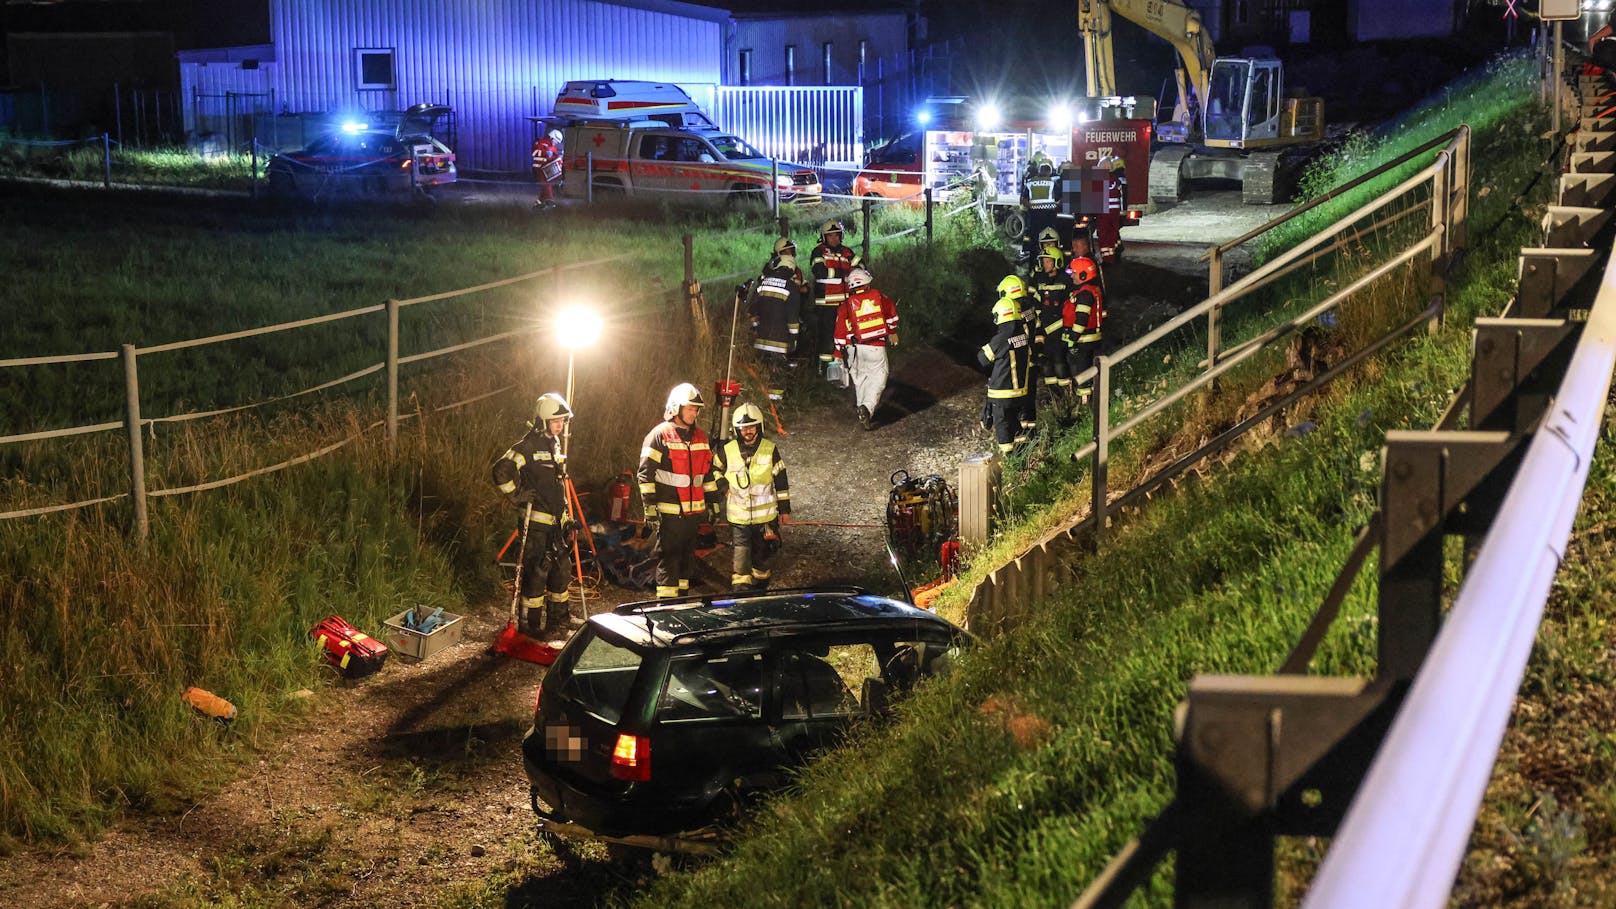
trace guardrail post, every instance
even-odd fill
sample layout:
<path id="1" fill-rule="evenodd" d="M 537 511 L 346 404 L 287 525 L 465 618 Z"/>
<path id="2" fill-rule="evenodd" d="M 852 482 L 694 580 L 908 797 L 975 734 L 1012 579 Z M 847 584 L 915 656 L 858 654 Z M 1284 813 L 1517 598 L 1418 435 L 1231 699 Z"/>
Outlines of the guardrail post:
<path id="1" fill-rule="evenodd" d="M 395 450 L 398 432 L 399 396 L 399 305 L 396 299 L 389 299 L 386 304 L 387 327 L 386 375 L 387 389 L 387 413 L 386 436 L 390 454 Z"/>
<path id="2" fill-rule="evenodd" d="M 111 184 L 110 135 L 103 132 L 104 183 L 104 188 L 110 190 Z"/>
<path id="3" fill-rule="evenodd" d="M 1093 457 L 1091 476 L 1091 508 L 1095 522 L 1095 543 L 1097 547 L 1104 535 L 1107 521 L 1107 476 L 1110 435 L 1109 431 L 1110 365 L 1108 356 L 1100 355 L 1095 358 L 1096 373 L 1092 399 L 1094 436 L 1096 447 Z"/>
<path id="4" fill-rule="evenodd" d="M 131 499 L 133 506 L 133 529 L 137 539 L 145 541 L 149 530 L 149 523 L 144 473 L 143 441 L 141 433 L 137 361 L 137 351 L 133 344 L 123 344 L 121 349 L 126 389 L 126 426 L 129 442 L 131 489 Z"/>
<path id="5" fill-rule="evenodd" d="M 1208 256 L 1209 263 L 1208 270 L 1208 297 L 1214 296 L 1222 290 L 1224 285 L 1223 262 L 1223 252 L 1221 247 L 1214 246 L 1209 249 Z"/>
<path id="6" fill-rule="evenodd" d="M 924 189 L 925 201 L 925 237 L 928 253 L 931 249 L 933 242 L 934 204 L 933 188 L 928 186 Z"/>
<path id="7" fill-rule="evenodd" d="M 1442 234 L 1432 261 L 1432 275 L 1435 283 L 1434 294 L 1445 298 L 1446 273 L 1448 268 L 1451 237 L 1447 233 L 1449 213 L 1448 184 L 1449 171 L 1452 166 L 1452 158 L 1446 151 L 1437 156 L 1440 164 L 1432 174 L 1432 199 L 1431 228 Z"/>
<path id="8" fill-rule="evenodd" d="M 865 197 L 862 201 L 862 258 L 867 266 L 870 258 L 870 230 L 871 216 L 873 204 L 871 198 Z"/>
<path id="9" fill-rule="evenodd" d="M 585 182 L 586 192 L 586 205 L 592 205 L 594 200 L 593 163 L 593 152 L 586 152 L 586 178 Z"/>

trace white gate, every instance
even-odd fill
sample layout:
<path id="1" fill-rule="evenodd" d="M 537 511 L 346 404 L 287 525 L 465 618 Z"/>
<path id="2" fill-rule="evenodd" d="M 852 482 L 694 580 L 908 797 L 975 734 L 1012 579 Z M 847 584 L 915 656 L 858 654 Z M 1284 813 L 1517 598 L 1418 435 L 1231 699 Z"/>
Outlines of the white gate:
<path id="1" fill-rule="evenodd" d="M 735 133 L 772 158 L 812 165 L 862 166 L 863 159 L 863 90 L 858 86 L 714 86 L 712 95 L 711 118 L 723 129 Z"/>

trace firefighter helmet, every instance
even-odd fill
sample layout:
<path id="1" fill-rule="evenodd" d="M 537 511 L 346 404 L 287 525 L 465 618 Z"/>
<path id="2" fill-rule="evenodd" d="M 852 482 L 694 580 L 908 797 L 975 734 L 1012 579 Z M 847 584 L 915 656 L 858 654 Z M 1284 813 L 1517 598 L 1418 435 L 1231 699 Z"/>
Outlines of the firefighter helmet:
<path id="1" fill-rule="evenodd" d="M 563 140 L 563 136 L 560 130 L 552 129 L 547 134 L 548 138 L 557 143 L 561 143 Z"/>
<path id="2" fill-rule="evenodd" d="M 1046 227 L 1039 232 L 1037 239 L 1040 247 L 1046 247 L 1050 245 L 1059 245 L 1059 233 L 1055 227 Z"/>
<path id="3" fill-rule="evenodd" d="M 691 383 L 682 383 L 671 390 L 665 403 L 664 420 L 672 420 L 683 406 L 691 405 L 699 407 L 704 406 L 704 401 L 699 390 Z"/>
<path id="4" fill-rule="evenodd" d="M 820 233 L 820 237 L 822 241 L 827 239 L 830 233 L 841 233 L 845 234 L 845 226 L 842 221 L 833 219 L 825 222 L 821 227 Z"/>
<path id="5" fill-rule="evenodd" d="M 998 286 L 997 291 L 1001 297 L 1012 299 L 1023 297 L 1027 295 L 1026 285 L 1018 275 L 1010 275 L 1002 279 Z"/>
<path id="6" fill-rule="evenodd" d="M 753 426 L 761 428 L 763 424 L 763 415 L 761 409 L 753 403 L 746 403 L 739 406 L 733 415 L 732 424 L 735 429 L 739 430 L 745 427 Z"/>
<path id="7" fill-rule="evenodd" d="M 789 237 L 781 237 L 776 240 L 772 251 L 777 255 L 794 255 L 796 250 L 794 242 Z"/>
<path id="8" fill-rule="evenodd" d="M 1058 265 L 1062 259 L 1062 255 L 1059 246 L 1052 244 L 1048 244 L 1043 246 L 1039 256 L 1040 259 L 1049 259 Z"/>
<path id="9" fill-rule="evenodd" d="M 556 393 L 545 393 L 535 400 L 532 422 L 534 426 L 545 426 L 549 420 L 556 418 L 565 418 L 570 419 L 574 414 L 562 396 Z"/>
<path id="10" fill-rule="evenodd" d="M 866 268 L 856 266 L 850 270 L 846 280 L 849 289 L 858 289 L 869 285 L 874 278 Z"/>
<path id="11" fill-rule="evenodd" d="M 1094 281 L 1098 275 L 1098 268 L 1093 259 L 1087 256 L 1081 256 L 1074 259 L 1071 266 L 1071 271 L 1074 279 L 1079 285 Z"/>
<path id="12" fill-rule="evenodd" d="M 777 267 L 782 267 L 794 270 L 797 268 L 797 262 L 795 256 L 791 254 L 781 254 L 777 260 Z"/>

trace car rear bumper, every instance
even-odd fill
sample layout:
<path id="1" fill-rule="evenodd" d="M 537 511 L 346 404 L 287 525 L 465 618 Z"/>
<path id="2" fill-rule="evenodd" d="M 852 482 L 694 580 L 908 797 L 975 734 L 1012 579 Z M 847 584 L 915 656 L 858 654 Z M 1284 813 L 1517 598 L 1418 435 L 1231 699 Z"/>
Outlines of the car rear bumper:
<path id="1" fill-rule="evenodd" d="M 531 732 L 523 744 L 525 770 L 530 783 L 534 812 L 545 823 L 577 826 L 595 838 L 664 837 L 704 826 L 708 820 L 696 806 L 680 803 L 662 803 L 634 785 L 620 795 L 606 795 L 590 791 L 561 777 L 543 760 L 532 753 L 536 746 L 542 751 L 542 743 L 536 743 Z"/>

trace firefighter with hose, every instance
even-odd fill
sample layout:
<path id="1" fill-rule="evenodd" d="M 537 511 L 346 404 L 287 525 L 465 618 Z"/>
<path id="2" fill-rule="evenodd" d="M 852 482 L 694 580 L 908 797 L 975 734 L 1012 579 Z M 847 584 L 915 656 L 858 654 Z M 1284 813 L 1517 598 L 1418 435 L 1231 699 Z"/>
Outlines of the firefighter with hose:
<path id="1" fill-rule="evenodd" d="M 790 510 L 789 483 L 782 454 L 773 441 L 764 437 L 762 411 L 756 404 L 746 403 L 738 408 L 733 418 L 734 436 L 720 450 L 715 465 L 720 490 L 725 496 L 725 516 L 732 529 L 732 587 L 737 591 L 766 589 L 772 576 L 769 565 L 780 544 L 779 524 L 788 522 Z"/>
<path id="2" fill-rule="evenodd" d="M 695 551 L 698 530 L 712 512 L 718 512 L 721 504 L 708 437 L 697 425 L 704 400 L 693 384 L 683 383 L 671 389 L 665 404 L 663 419 L 644 438 L 637 475 L 647 527 L 656 529 L 656 556 L 655 597 L 662 600 L 688 594 L 696 560 Z"/>
<path id="3" fill-rule="evenodd" d="M 873 279 L 869 271 L 862 267 L 854 267 L 848 275 L 847 286 L 852 292 L 839 308 L 834 331 L 835 358 L 844 362 L 855 391 L 858 420 L 866 431 L 873 428 L 875 415 L 889 376 L 887 346 L 897 346 L 899 317 L 893 301 L 870 284 Z"/>
<path id="4" fill-rule="evenodd" d="M 518 570 L 522 633 L 537 640 L 565 634 L 574 620 L 570 613 L 569 585 L 573 566 L 570 557 L 576 530 L 567 507 L 565 456 L 561 440 L 573 413 L 561 394 L 547 393 L 536 399 L 528 432 L 492 465 L 493 484 L 520 509 L 518 520 L 522 538 Z"/>

